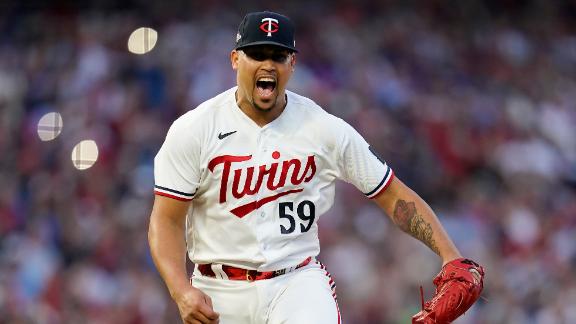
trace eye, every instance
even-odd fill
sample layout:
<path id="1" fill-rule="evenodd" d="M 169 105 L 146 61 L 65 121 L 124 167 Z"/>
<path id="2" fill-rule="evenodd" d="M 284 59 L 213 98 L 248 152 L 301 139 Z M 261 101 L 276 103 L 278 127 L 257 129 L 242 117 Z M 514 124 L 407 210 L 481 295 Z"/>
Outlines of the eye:
<path id="1" fill-rule="evenodd" d="M 243 51 L 247 57 L 248 56 L 250 59 L 258 61 L 263 61 L 265 58 L 261 51 L 256 51 L 248 49 L 243 50 Z"/>
<path id="2" fill-rule="evenodd" d="M 288 58 L 290 54 L 284 51 L 276 52 L 277 51 L 271 52 L 259 50 L 245 49 L 244 52 L 250 59 L 261 62 L 270 59 L 277 63 L 285 63 Z"/>
<path id="3" fill-rule="evenodd" d="M 288 56 L 288 54 L 284 53 L 274 53 L 272 56 L 272 60 L 278 63 L 283 63 L 287 60 Z"/>
<path id="4" fill-rule="evenodd" d="M 248 54 L 248 56 L 249 56 L 253 59 L 257 61 L 262 61 L 266 59 L 266 55 L 262 52 L 254 51 Z"/>

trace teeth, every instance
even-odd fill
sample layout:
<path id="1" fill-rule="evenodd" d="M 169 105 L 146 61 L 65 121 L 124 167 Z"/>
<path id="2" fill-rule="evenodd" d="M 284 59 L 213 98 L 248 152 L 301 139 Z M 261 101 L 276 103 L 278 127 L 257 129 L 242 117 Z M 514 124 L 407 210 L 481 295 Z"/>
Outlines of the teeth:
<path id="1" fill-rule="evenodd" d="M 275 79 L 270 77 L 261 77 L 263 78 L 259 78 L 258 81 L 269 82 L 275 82 Z"/>

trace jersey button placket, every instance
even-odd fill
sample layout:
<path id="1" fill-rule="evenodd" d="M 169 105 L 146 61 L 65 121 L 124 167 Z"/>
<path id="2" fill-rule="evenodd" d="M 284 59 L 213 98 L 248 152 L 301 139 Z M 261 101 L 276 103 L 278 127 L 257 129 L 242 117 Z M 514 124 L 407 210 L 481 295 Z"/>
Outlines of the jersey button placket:
<path id="1" fill-rule="evenodd" d="M 266 151 L 265 129 L 260 129 L 257 136 L 257 146 L 255 154 L 255 158 L 258 162 L 257 165 L 267 164 L 267 158 L 265 153 Z M 266 183 L 264 181 L 255 195 L 256 202 L 261 199 L 263 190 L 265 190 Z M 255 215 L 259 216 L 258 218 L 259 224 L 263 221 L 266 215 L 265 212 L 260 210 L 259 206 L 256 211 Z"/>
<path id="2" fill-rule="evenodd" d="M 264 140 L 262 130 L 259 130 L 257 137 L 257 145 L 255 154 L 255 161 L 259 162 L 257 164 L 257 165 L 261 165 L 265 160 L 265 158 L 262 154 L 261 152 Z M 255 198 L 257 201 L 260 200 L 262 188 L 262 185 L 255 194 Z M 259 207 L 257 210 L 259 215 Z"/>
<path id="3" fill-rule="evenodd" d="M 261 251 L 266 255 L 265 251 L 268 249 L 268 245 L 265 241 L 267 236 L 260 235 L 265 231 L 261 231 L 266 227 L 267 220 L 266 219 L 266 214 L 265 210 L 266 206 L 262 206 L 262 209 L 258 208 L 256 215 L 258 215 L 258 226 L 257 235 Z M 268 143 L 267 138 L 268 132 L 265 128 L 260 130 L 258 137 L 257 153 L 259 156 L 259 165 L 268 165 L 269 159 L 267 152 L 267 145 Z M 258 200 L 267 195 L 263 194 L 266 192 L 266 178 L 260 187 L 256 195 Z"/>
<path id="4" fill-rule="evenodd" d="M 261 132 L 260 150 L 264 153 L 267 153 L 268 150 L 267 145 L 267 134 L 268 132 L 266 128 L 264 129 L 262 129 Z M 267 160 L 267 158 L 266 154 L 264 154 L 264 160 Z"/>

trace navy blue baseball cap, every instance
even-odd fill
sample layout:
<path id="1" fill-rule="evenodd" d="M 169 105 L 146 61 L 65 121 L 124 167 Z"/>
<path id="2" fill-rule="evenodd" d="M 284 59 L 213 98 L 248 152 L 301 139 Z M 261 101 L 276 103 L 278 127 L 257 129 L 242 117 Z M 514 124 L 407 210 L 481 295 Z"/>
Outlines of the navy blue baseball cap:
<path id="1" fill-rule="evenodd" d="M 236 41 L 235 49 L 241 49 L 249 46 L 260 45 L 273 45 L 285 48 L 297 53 L 294 36 L 295 32 L 294 24 L 288 17 L 274 12 L 265 11 L 263 12 L 257 12 L 249 13 L 244 17 L 239 26 Z"/>

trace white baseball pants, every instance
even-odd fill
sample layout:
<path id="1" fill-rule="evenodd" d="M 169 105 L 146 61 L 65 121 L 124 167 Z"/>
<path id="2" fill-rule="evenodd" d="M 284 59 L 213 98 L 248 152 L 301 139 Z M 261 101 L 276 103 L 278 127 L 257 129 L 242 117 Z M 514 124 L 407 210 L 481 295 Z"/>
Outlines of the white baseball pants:
<path id="1" fill-rule="evenodd" d="M 192 281 L 193 286 L 199 289 L 211 297 L 215 311 L 220 314 L 220 324 L 341 324 L 340 314 L 336 299 L 335 285 L 329 274 L 319 262 L 314 261 L 306 266 L 289 273 L 271 279 L 259 280 L 254 282 L 221 279 L 202 276 L 196 269 Z"/>

